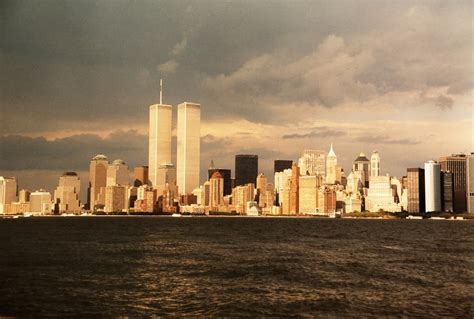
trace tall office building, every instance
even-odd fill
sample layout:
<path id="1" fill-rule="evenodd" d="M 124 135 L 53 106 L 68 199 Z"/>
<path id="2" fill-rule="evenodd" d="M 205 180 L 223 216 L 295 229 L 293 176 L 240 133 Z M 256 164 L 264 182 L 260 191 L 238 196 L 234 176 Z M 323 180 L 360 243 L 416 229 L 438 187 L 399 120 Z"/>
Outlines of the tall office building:
<path id="1" fill-rule="evenodd" d="M 334 151 L 332 143 L 330 149 L 330 150 L 327 156 L 326 163 L 326 183 L 331 184 L 335 184 L 336 182 L 336 175 L 337 157 Z"/>
<path id="2" fill-rule="evenodd" d="M 235 186 L 245 185 L 251 183 L 255 184 L 258 173 L 258 155 L 240 154 L 235 156 Z"/>
<path id="3" fill-rule="evenodd" d="M 103 154 L 99 154 L 92 158 L 90 163 L 89 178 L 88 201 L 88 207 L 93 211 L 96 205 L 103 204 L 101 205 L 105 204 L 99 200 L 99 196 L 101 189 L 106 187 L 107 179 L 108 158 Z"/>
<path id="4" fill-rule="evenodd" d="M 365 199 L 365 209 L 371 212 L 377 212 L 381 210 L 392 212 L 401 212 L 401 207 L 398 202 L 397 197 L 397 192 L 393 188 L 392 178 L 388 175 L 385 176 L 377 176 L 371 177 L 370 186 L 367 190 L 367 195 Z"/>
<path id="5" fill-rule="evenodd" d="M 200 104 L 187 102 L 178 105 L 177 128 L 177 183 L 180 194 L 189 194 L 200 185 L 200 118 L 201 108 Z"/>
<path id="6" fill-rule="evenodd" d="M 0 176 L 0 212 L 1 214 L 5 213 L 5 209 L 6 205 L 10 204 L 15 201 L 16 201 L 17 195 L 17 182 L 16 178 L 13 177 L 11 178 Z"/>
<path id="7" fill-rule="evenodd" d="M 51 212 L 51 195 L 50 193 L 46 191 L 41 189 L 41 190 L 33 192 L 30 195 L 30 212 L 35 213 L 46 214 L 50 214 Z"/>
<path id="8" fill-rule="evenodd" d="M 209 181 L 210 182 L 209 197 L 209 206 L 213 209 L 217 209 L 223 204 L 223 200 L 224 194 L 223 195 L 224 187 L 224 180 L 223 178 L 217 170 L 216 172 L 214 172 Z"/>
<path id="9" fill-rule="evenodd" d="M 31 194 L 28 190 L 24 189 L 23 189 L 19 191 L 19 202 L 22 203 L 28 203 L 30 200 L 30 194 Z"/>
<path id="10" fill-rule="evenodd" d="M 440 168 L 440 164 L 434 161 L 430 160 L 424 164 L 425 178 L 425 208 L 426 212 L 440 212 L 442 208 L 441 205 L 441 179 L 440 175 L 441 171 Z"/>
<path id="11" fill-rule="evenodd" d="M 55 202 L 58 205 L 59 213 L 68 212 L 80 212 L 80 202 L 79 198 L 80 194 L 80 181 L 79 177 L 76 172 L 65 172 L 60 176 L 58 186 L 54 192 L 54 196 Z"/>
<path id="12" fill-rule="evenodd" d="M 298 161 L 298 165 L 300 168 L 301 175 L 326 175 L 326 155 L 325 151 L 319 150 L 304 150 L 302 155 Z"/>
<path id="13" fill-rule="evenodd" d="M 370 176 L 380 176 L 380 156 L 378 152 L 379 151 L 373 151 L 370 162 L 371 163 L 370 172 Z"/>
<path id="14" fill-rule="evenodd" d="M 126 194 L 127 188 L 121 185 L 107 185 L 105 192 L 105 204 L 104 211 L 107 213 L 118 213 L 128 208 L 127 198 Z"/>
<path id="15" fill-rule="evenodd" d="M 292 173 L 290 183 L 290 193 L 289 204 L 290 202 L 289 213 L 292 215 L 298 215 L 299 213 L 299 184 L 300 170 L 298 166 L 294 163 L 293 162 L 292 169 Z"/>
<path id="16" fill-rule="evenodd" d="M 407 211 L 410 213 L 421 213 L 425 211 L 425 184 L 424 169 L 420 168 L 407 168 L 407 202 Z"/>
<path id="17" fill-rule="evenodd" d="M 134 186 L 137 187 L 141 186 L 142 185 L 147 185 L 148 183 L 148 166 L 139 166 L 134 168 Z"/>
<path id="18" fill-rule="evenodd" d="M 291 169 L 293 161 L 291 160 L 274 160 L 274 174 L 278 172 L 281 172 L 285 170 L 286 169 Z"/>
<path id="19" fill-rule="evenodd" d="M 212 176 L 214 172 L 219 172 L 222 177 L 224 180 L 224 196 L 230 195 L 232 192 L 232 186 L 231 171 L 230 169 L 216 168 L 215 168 L 213 162 L 212 164 L 208 169 L 208 178 L 209 180 Z"/>
<path id="20" fill-rule="evenodd" d="M 448 171 L 453 173 L 454 187 L 454 212 L 464 212 L 467 210 L 466 199 L 467 201 L 466 184 L 466 162 L 467 156 L 464 154 L 454 154 L 450 156 L 440 157 L 439 162 L 442 171 Z"/>
<path id="21" fill-rule="evenodd" d="M 474 153 L 472 153 L 467 156 L 466 163 L 466 184 L 467 204 L 467 211 L 470 213 L 474 213 Z"/>
<path id="22" fill-rule="evenodd" d="M 453 212 L 454 210 L 454 182 L 453 173 L 449 172 L 441 171 L 440 175 L 441 179 L 441 210 L 444 212 Z"/>
<path id="23" fill-rule="evenodd" d="M 304 175 L 299 177 L 299 212 L 302 214 L 310 214 L 316 212 L 318 200 L 319 189 L 318 180 L 316 175 L 308 176 Z"/>
<path id="24" fill-rule="evenodd" d="M 353 165 L 353 171 L 355 172 L 359 172 L 363 186 L 364 187 L 369 187 L 369 181 L 370 171 L 369 173 L 370 167 L 370 162 L 369 160 L 363 152 L 361 152 L 358 157 L 354 160 Z"/>
<path id="25" fill-rule="evenodd" d="M 256 189 L 258 196 L 258 203 L 259 207 L 266 207 L 267 201 L 267 191 L 268 181 L 266 176 L 262 173 L 261 173 L 257 176 L 256 181 Z"/>
<path id="26" fill-rule="evenodd" d="M 159 166 L 165 164 L 171 164 L 172 117 L 172 106 L 170 105 L 163 104 L 162 99 L 162 82 L 160 79 L 160 103 L 149 106 L 149 146 L 148 169 L 148 177 L 153 187 L 159 186 L 164 184 L 163 179 L 164 177 L 159 175 Z"/>
<path id="27" fill-rule="evenodd" d="M 116 159 L 110 164 L 107 169 L 107 179 L 106 186 L 129 186 L 129 174 L 128 167 L 124 161 L 120 159 Z"/>

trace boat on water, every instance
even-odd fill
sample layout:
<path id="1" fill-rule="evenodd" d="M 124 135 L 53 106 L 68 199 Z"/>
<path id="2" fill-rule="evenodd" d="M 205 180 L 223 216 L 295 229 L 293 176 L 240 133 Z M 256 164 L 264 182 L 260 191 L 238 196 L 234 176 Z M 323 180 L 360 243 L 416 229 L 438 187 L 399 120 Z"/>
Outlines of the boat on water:
<path id="1" fill-rule="evenodd" d="M 417 216 L 409 215 L 405 218 L 408 219 L 423 219 L 423 217 L 421 216 Z"/>
<path id="2" fill-rule="evenodd" d="M 174 213 L 170 216 L 173 217 L 182 217 L 182 215 L 178 213 Z"/>

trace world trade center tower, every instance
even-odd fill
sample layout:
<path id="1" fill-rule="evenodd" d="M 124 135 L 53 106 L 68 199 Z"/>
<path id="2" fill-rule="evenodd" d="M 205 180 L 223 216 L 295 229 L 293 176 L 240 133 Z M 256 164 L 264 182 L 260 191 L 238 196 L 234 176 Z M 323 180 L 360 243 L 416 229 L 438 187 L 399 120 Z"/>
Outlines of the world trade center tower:
<path id="1" fill-rule="evenodd" d="M 177 124 L 177 183 L 179 193 L 183 195 L 191 193 L 195 187 L 199 187 L 200 177 L 200 118 L 201 108 L 200 104 L 187 102 L 178 105 Z"/>
<path id="2" fill-rule="evenodd" d="M 159 169 L 160 165 L 171 164 L 171 149 L 172 115 L 172 106 L 170 105 L 162 104 L 162 90 L 160 90 L 160 104 L 155 104 L 150 106 L 149 121 L 149 180 L 153 187 L 165 184 L 165 177 Z M 160 87 L 162 86 L 162 82 L 160 80 Z"/>

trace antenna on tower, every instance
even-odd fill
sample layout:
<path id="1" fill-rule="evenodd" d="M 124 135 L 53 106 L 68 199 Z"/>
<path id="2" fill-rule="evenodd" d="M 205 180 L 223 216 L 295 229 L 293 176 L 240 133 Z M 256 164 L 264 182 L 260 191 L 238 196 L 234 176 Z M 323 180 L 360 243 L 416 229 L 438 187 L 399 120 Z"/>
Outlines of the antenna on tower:
<path id="1" fill-rule="evenodd" d="M 160 79 L 160 106 L 162 103 L 162 95 L 163 91 L 162 93 L 163 90 L 162 79 Z"/>

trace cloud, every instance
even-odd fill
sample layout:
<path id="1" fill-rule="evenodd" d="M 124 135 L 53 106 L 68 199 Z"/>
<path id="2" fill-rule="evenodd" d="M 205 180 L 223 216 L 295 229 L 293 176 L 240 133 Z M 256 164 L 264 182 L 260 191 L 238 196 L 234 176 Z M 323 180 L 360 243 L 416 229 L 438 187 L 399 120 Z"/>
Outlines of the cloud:
<path id="1" fill-rule="evenodd" d="M 333 130 L 326 127 L 318 127 L 316 128 L 315 128 L 309 132 L 305 133 L 298 133 L 286 134 L 281 137 L 284 139 L 295 139 L 312 138 L 316 138 L 333 137 L 342 136 L 346 135 L 346 133 L 342 131 L 337 130 Z"/>
<path id="2" fill-rule="evenodd" d="M 420 144 L 420 142 L 414 139 L 410 138 L 401 138 L 397 139 L 397 138 L 394 139 L 387 136 L 375 135 L 362 135 L 352 140 L 355 142 L 364 143 L 368 143 L 374 145 L 386 144 L 391 145 L 415 145 Z"/>
<path id="3" fill-rule="evenodd" d="M 159 65 L 157 68 L 160 73 L 166 74 L 170 74 L 175 73 L 177 68 L 178 68 L 179 64 L 178 62 L 172 59 L 173 60 L 168 60 L 168 61 L 164 63 Z"/>

